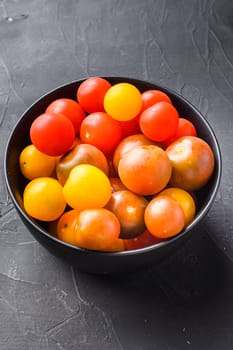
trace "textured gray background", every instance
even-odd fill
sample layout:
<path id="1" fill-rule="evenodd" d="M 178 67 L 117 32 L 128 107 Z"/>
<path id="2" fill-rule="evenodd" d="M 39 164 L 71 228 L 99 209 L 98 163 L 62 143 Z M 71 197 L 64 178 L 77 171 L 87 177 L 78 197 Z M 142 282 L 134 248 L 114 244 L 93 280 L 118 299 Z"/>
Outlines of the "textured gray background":
<path id="1" fill-rule="evenodd" d="M 232 173 L 233 87 L 233 2 L 228 0 L 79 0 L 0 0 L 0 164 L 2 169 L 5 145 L 12 127 L 27 107 L 43 94 L 64 83 L 90 76 L 103 76 L 116 75 L 134 77 L 162 84 L 180 93 L 200 109 L 212 126 L 219 140 L 223 157 L 223 171 L 221 187 L 214 204 L 206 218 L 188 242 L 161 264 L 141 272 L 115 278 L 88 275 L 77 271 L 49 253 L 35 241 L 20 221 L 6 191 L 2 170 L 0 182 L 0 350 L 24 349 L 47 350 L 87 349 L 136 350 L 181 350 L 185 349 L 204 350 L 233 349 L 233 249 Z"/>

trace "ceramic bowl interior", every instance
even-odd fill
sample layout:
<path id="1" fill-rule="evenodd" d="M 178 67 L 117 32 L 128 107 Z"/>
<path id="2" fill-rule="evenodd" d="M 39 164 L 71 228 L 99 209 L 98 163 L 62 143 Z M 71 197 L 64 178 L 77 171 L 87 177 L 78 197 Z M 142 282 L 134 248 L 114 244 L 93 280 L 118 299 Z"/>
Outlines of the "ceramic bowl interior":
<path id="1" fill-rule="evenodd" d="M 197 199 L 197 212 L 195 217 L 191 224 L 178 235 L 168 240 L 155 245 L 137 250 L 110 253 L 91 251 L 70 245 L 52 236 L 46 229 L 46 225 L 31 218 L 25 213 L 22 202 L 22 195 L 25 184 L 25 180 L 20 172 L 18 161 L 20 153 L 24 147 L 30 143 L 29 132 L 30 126 L 35 118 L 44 112 L 47 106 L 56 99 L 61 98 L 71 98 L 76 99 L 76 92 L 78 87 L 83 80 L 71 82 L 54 90 L 43 96 L 30 106 L 19 119 L 10 136 L 6 148 L 4 162 L 4 171 L 7 187 L 14 205 L 20 217 L 27 228 L 35 238 L 37 240 L 52 253 L 64 259 L 81 270 L 91 273 L 109 274 L 116 273 L 120 273 L 137 269 L 152 264 L 171 253 L 172 251 L 195 231 L 194 228 L 204 217 L 207 213 L 212 205 L 220 184 L 222 163 L 221 162 L 221 155 L 218 142 L 215 134 L 212 128 L 205 118 L 194 106 L 181 96 L 173 91 L 162 86 L 139 80 L 122 77 L 105 77 L 110 83 L 127 82 L 134 84 L 141 92 L 151 89 L 158 89 L 163 91 L 168 94 L 180 115 L 188 119 L 193 122 L 197 130 L 198 136 L 204 139 L 211 147 L 214 153 L 216 163 L 214 173 L 208 184 L 202 189 L 196 193 Z"/>

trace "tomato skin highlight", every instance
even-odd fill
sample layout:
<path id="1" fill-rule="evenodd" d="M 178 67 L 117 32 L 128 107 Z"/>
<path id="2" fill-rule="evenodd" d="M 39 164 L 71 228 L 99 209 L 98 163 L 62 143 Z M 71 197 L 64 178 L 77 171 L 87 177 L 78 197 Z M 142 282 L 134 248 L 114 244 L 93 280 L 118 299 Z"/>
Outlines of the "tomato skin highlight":
<path id="1" fill-rule="evenodd" d="M 179 114 L 174 106 L 168 102 L 159 102 L 148 108 L 141 114 L 139 122 L 140 127 L 144 135 L 150 139 L 154 141 L 160 142 L 165 140 L 171 137 L 175 134 L 178 127 Z"/>
<path id="2" fill-rule="evenodd" d="M 72 122 L 65 116 L 61 114 L 48 113 L 44 113 L 39 116 L 35 119 L 31 125 L 30 130 L 30 135 L 31 141 L 39 151 L 48 155 L 53 156 L 58 156 L 62 155 L 69 150 L 72 146 L 74 142 L 75 138 L 75 131 Z"/>

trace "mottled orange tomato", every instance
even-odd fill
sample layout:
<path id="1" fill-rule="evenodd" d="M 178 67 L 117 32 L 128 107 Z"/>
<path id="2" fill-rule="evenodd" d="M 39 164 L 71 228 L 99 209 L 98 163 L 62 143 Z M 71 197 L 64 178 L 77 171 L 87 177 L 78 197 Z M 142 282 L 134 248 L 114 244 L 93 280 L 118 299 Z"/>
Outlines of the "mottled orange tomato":
<path id="1" fill-rule="evenodd" d="M 117 172 L 118 171 L 118 167 L 119 161 L 125 153 L 133 149 L 138 146 L 145 145 L 149 145 L 154 144 L 154 142 L 145 137 L 143 134 L 135 134 L 124 138 L 121 141 L 116 148 L 113 155 L 113 164 L 116 171 Z"/>
<path id="2" fill-rule="evenodd" d="M 161 191 L 167 185 L 170 178 L 172 169 L 170 161 L 165 151 L 159 147 L 154 145 L 146 145 L 142 146 L 139 146 L 128 152 L 120 159 L 118 167 L 119 176 L 123 184 L 131 191 L 141 195 L 152 195 Z"/>
<path id="3" fill-rule="evenodd" d="M 184 136 L 175 141 L 167 147 L 166 152 L 172 164 L 172 174 L 170 180 L 170 184 L 173 186 L 182 188 L 187 190 L 194 191 L 199 189 L 203 187 L 210 179 L 213 173 L 215 161 L 213 152 L 211 148 L 206 141 L 198 137 L 194 136 Z"/>
<path id="4" fill-rule="evenodd" d="M 130 238 L 135 237 L 145 231 L 144 215 L 145 209 L 148 203 L 148 201 L 142 196 L 137 195 L 127 190 L 121 190 L 113 193 L 106 207 L 108 209 L 111 211 L 118 217 L 121 227 L 120 238 Z"/>

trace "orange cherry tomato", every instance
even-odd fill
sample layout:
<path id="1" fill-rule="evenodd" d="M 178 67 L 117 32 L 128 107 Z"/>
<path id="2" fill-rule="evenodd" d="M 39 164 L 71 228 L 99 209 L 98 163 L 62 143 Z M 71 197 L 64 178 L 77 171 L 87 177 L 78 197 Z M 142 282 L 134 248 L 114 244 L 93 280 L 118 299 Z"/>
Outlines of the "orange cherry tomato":
<path id="1" fill-rule="evenodd" d="M 189 191 L 194 191 L 199 189 L 203 187 L 210 179 L 213 173 L 215 161 L 213 152 L 210 146 L 202 139 L 198 137 L 192 136 L 184 136 L 175 141 L 167 147 L 166 152 L 171 162 L 172 166 L 172 175 L 169 182 L 171 186 L 175 187 L 179 187 Z"/>
<path id="2" fill-rule="evenodd" d="M 170 179 L 171 175 L 172 168 L 171 163 L 165 151 L 159 147 L 154 145 L 146 145 L 142 146 L 138 146 L 132 150 L 126 152 L 119 162 L 118 169 L 119 176 L 123 184 L 131 191 L 141 195 L 152 195 L 159 192 L 166 187 Z"/>
<path id="3" fill-rule="evenodd" d="M 92 250 L 100 250 L 104 251 L 110 249 L 116 244 L 119 237 L 120 231 L 120 224 L 118 218 L 110 211 L 104 208 L 98 209 L 89 209 L 81 211 L 78 218 L 77 227 L 75 231 L 75 236 L 76 244 L 81 247 Z"/>
<path id="4" fill-rule="evenodd" d="M 163 239 L 171 237 L 176 235 L 181 232 L 184 227 L 185 223 L 185 217 L 184 212 L 178 201 L 177 201 L 169 196 L 161 195 L 152 199 L 149 203 L 145 211 L 145 218 L 144 216 L 146 226 L 149 232 L 156 237 Z"/>
<path id="5" fill-rule="evenodd" d="M 148 203 L 146 199 L 142 196 L 140 196 L 127 190 L 121 190 L 119 191 L 113 192 L 111 197 L 109 201 L 105 207 L 111 211 L 116 215 L 119 220 L 121 227 L 120 238 L 130 238 L 135 237 L 144 232 L 145 228 L 144 215 L 145 209 Z"/>
<path id="6" fill-rule="evenodd" d="M 134 149 L 137 146 L 146 145 L 150 145 L 155 143 L 144 136 L 144 135 L 140 133 L 140 134 L 129 135 L 120 141 L 114 151 L 113 156 L 113 165 L 116 171 L 117 174 L 118 172 L 118 167 L 119 161 L 125 153 L 129 151 Z"/>
<path id="7" fill-rule="evenodd" d="M 184 190 L 180 188 L 170 187 L 171 188 L 167 188 L 161 192 L 160 192 L 158 196 L 162 195 L 166 195 L 178 201 L 182 208 L 184 212 L 185 218 L 185 227 L 189 224 L 190 224 L 193 219 L 195 215 L 196 210 L 196 206 L 195 201 L 193 197 L 189 192 Z"/>
<path id="8" fill-rule="evenodd" d="M 78 218 L 80 211 L 79 211 L 75 209 L 71 209 L 63 214 L 58 221 L 57 226 L 57 237 L 67 243 L 75 245 L 76 244 L 75 235 L 75 231 L 77 227 Z"/>

